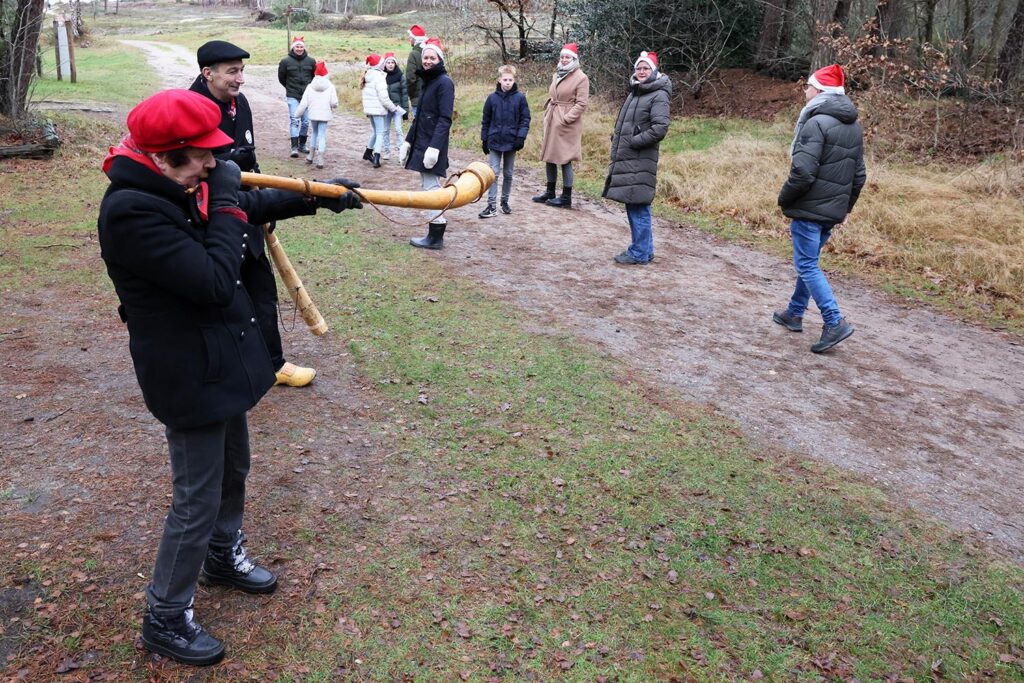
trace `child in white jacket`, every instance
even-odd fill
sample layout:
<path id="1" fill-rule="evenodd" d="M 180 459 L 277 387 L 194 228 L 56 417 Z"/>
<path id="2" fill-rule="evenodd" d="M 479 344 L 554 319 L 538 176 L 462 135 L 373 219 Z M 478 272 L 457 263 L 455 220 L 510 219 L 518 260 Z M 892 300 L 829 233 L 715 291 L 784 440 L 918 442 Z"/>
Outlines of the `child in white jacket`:
<path id="1" fill-rule="evenodd" d="M 333 109 L 337 107 L 339 103 L 336 89 L 329 79 L 325 62 L 318 61 L 315 68 L 314 77 L 310 84 L 306 87 L 296 113 L 296 117 L 300 117 L 308 110 L 309 114 L 311 137 L 306 162 L 312 164 L 316 159 L 316 168 L 324 168 L 324 155 L 326 144 L 326 134 L 328 122 L 333 118 Z"/>
<path id="2" fill-rule="evenodd" d="M 362 77 L 360 85 L 362 91 L 363 111 L 371 121 L 372 131 L 362 158 L 372 162 L 374 168 L 379 168 L 382 148 L 387 124 L 387 115 L 395 111 L 400 117 L 406 111 L 394 103 L 389 95 L 383 60 L 379 54 L 370 54 L 366 59 L 366 64 L 370 67 Z"/>

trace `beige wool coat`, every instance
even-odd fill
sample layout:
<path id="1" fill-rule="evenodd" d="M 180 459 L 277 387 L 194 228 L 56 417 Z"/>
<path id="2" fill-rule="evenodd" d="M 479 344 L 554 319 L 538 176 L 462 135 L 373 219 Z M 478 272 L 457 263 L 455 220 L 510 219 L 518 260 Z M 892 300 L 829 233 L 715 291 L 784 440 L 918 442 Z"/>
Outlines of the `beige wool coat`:
<path id="1" fill-rule="evenodd" d="M 583 114 L 589 99 L 589 78 L 578 68 L 558 82 L 557 73 L 553 76 L 548 98 L 544 105 L 543 136 L 541 157 L 542 161 L 561 165 L 573 161 L 580 161 L 582 157 Z"/>

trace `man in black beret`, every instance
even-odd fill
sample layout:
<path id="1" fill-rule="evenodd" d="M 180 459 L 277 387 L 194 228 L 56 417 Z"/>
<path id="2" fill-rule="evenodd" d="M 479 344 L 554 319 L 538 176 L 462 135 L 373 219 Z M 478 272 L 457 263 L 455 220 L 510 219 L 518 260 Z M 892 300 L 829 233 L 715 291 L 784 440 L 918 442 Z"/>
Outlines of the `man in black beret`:
<path id="1" fill-rule="evenodd" d="M 260 172 L 256 157 L 252 115 L 248 100 L 239 90 L 245 82 L 243 60 L 249 58 L 249 53 L 228 41 L 214 40 L 203 44 L 197 51 L 197 59 L 201 72 L 191 86 L 191 90 L 203 95 L 217 104 L 221 112 L 220 129 L 234 140 L 234 144 L 212 150 L 216 158 L 235 162 L 243 172 Z M 264 248 L 264 239 L 253 239 L 248 241 L 253 258 L 247 260 L 242 271 L 242 278 L 255 306 L 259 326 L 275 368 L 277 384 L 299 387 L 308 385 L 316 375 L 315 369 L 296 365 L 285 360 L 278 324 L 277 287 L 269 260 Z"/>

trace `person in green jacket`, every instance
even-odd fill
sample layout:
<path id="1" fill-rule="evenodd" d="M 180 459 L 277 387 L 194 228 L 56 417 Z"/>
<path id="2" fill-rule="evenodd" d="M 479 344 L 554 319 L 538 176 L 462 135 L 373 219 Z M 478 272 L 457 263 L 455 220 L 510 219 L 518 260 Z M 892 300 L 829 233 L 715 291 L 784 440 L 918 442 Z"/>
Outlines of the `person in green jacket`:
<path id="1" fill-rule="evenodd" d="M 278 75 L 279 83 L 285 87 L 290 120 L 291 158 L 297 158 L 300 152 L 305 153 L 309 151 L 306 145 L 309 123 L 308 111 L 297 117 L 296 112 L 306 88 L 314 78 L 317 61 L 307 53 L 303 36 L 297 36 L 293 39 L 291 49 L 286 57 L 279 62 Z"/>
<path id="2" fill-rule="evenodd" d="M 422 46 L 427 38 L 424 28 L 418 25 L 413 25 L 408 32 L 412 49 L 408 57 L 405 71 L 407 82 L 408 95 L 411 106 L 413 117 L 416 115 L 420 93 L 424 82 L 417 76 L 417 70 L 422 69 Z"/>

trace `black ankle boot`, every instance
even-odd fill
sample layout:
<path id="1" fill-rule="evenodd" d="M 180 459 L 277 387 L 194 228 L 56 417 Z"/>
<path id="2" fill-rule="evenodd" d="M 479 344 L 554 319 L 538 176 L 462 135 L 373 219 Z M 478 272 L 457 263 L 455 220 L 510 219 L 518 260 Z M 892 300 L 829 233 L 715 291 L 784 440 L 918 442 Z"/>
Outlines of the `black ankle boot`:
<path id="1" fill-rule="evenodd" d="M 373 157 L 373 152 L 372 148 L 366 148 L 362 157 L 363 160 L 372 161 Z"/>
<path id="2" fill-rule="evenodd" d="M 446 222 L 442 222 L 432 221 L 428 226 L 428 234 L 422 238 L 415 238 L 410 240 L 410 244 L 415 247 L 438 250 L 443 248 L 443 238 L 446 227 Z"/>
<path id="3" fill-rule="evenodd" d="M 307 144 L 307 136 L 301 134 L 298 138 L 299 147 L 299 151 L 303 153 L 308 153 L 309 151 Z"/>
<path id="4" fill-rule="evenodd" d="M 564 187 L 561 196 L 548 199 L 545 203 L 550 206 L 561 208 L 571 209 L 572 205 L 572 187 Z"/>
<path id="5" fill-rule="evenodd" d="M 291 137 L 291 148 L 290 157 L 295 158 L 299 156 L 299 150 L 298 137 Z"/>
<path id="6" fill-rule="evenodd" d="M 245 592 L 257 594 L 271 593 L 276 589 L 277 577 L 268 570 L 258 566 L 248 558 L 240 536 L 232 548 L 209 548 L 199 580 L 205 584 L 217 584 L 237 588 Z"/>
<path id="7" fill-rule="evenodd" d="M 194 620 L 191 607 L 178 615 L 170 617 L 157 617 L 148 607 L 143 619 L 142 642 L 147 650 L 169 657 L 181 663 L 199 666 L 214 664 L 224 657 L 224 644 L 209 634 Z"/>
<path id="8" fill-rule="evenodd" d="M 372 164 L 373 168 L 379 168 L 381 165 L 381 153 L 373 153 L 372 158 Z"/>
<path id="9" fill-rule="evenodd" d="M 533 197 L 532 201 L 539 203 L 546 203 L 550 199 L 555 198 L 555 191 L 556 183 L 550 182 L 546 186 L 546 190 L 542 193 Z"/>

